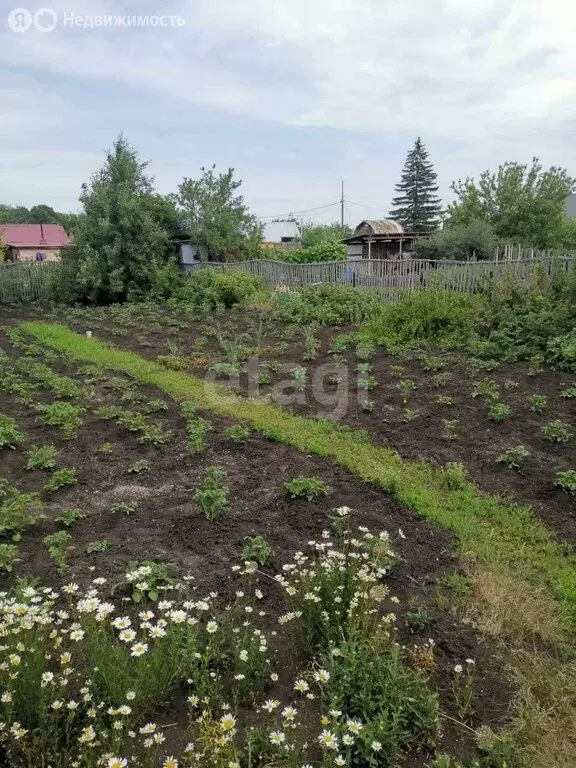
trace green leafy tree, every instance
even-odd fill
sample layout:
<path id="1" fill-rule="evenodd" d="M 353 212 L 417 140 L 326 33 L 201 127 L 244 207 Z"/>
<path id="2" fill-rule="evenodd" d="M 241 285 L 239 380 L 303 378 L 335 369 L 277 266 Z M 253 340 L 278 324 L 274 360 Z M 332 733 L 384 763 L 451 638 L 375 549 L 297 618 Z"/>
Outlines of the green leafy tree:
<path id="1" fill-rule="evenodd" d="M 275 257 L 287 262 L 298 263 L 312 263 L 332 261 L 341 261 L 347 259 L 347 250 L 345 245 L 335 240 L 324 240 L 308 246 L 291 249 L 283 249 L 280 255 Z"/>
<path id="2" fill-rule="evenodd" d="M 43 204 L 32 207 L 30 210 L 25 207 L 21 206 L 14 207 L 6 204 L 0 204 L 0 224 L 61 224 L 67 232 L 71 232 L 71 225 L 73 220 L 77 218 L 77 214 L 58 212 L 51 207 Z"/>
<path id="3" fill-rule="evenodd" d="M 4 204 L 0 204 L 0 224 L 17 224 L 30 223 L 29 219 L 30 213 L 27 208 L 20 206 L 16 207 Z"/>
<path id="4" fill-rule="evenodd" d="M 63 252 L 61 280 L 68 299 L 104 304 L 143 296 L 150 290 L 158 266 L 170 260 L 173 253 L 170 234 L 164 227 L 164 219 L 158 220 L 156 209 L 157 201 L 152 179 L 145 174 L 148 163 L 141 162 L 136 152 L 121 135 L 106 156 L 105 164 L 82 189 L 80 200 L 84 209 L 76 224 L 74 243 Z"/>
<path id="5" fill-rule="evenodd" d="M 58 222 L 64 229 L 68 235 L 73 236 L 80 218 L 80 214 L 69 212 L 58 212 Z"/>
<path id="6" fill-rule="evenodd" d="M 327 242 L 340 242 L 344 239 L 352 235 L 352 229 L 346 224 L 342 225 L 336 222 L 331 224 L 323 225 L 317 225 L 310 222 L 302 225 L 301 230 L 302 232 L 301 243 L 303 247 L 307 247 Z"/>
<path id="7" fill-rule="evenodd" d="M 395 188 L 398 195 L 393 199 L 390 217 L 401 224 L 407 232 L 432 232 L 438 228 L 441 211 L 441 202 L 437 195 L 438 189 L 436 173 L 432 164 L 429 160 L 428 152 L 419 136 L 412 149 L 408 153 L 400 181 Z"/>
<path id="8" fill-rule="evenodd" d="M 51 206 L 43 205 L 37 205 L 32 207 L 29 212 L 29 223 L 56 224 L 60 224 L 59 215 Z"/>
<path id="9" fill-rule="evenodd" d="M 431 234 L 429 237 L 418 240 L 414 243 L 414 250 L 419 258 L 435 260 L 467 260 L 473 258 L 480 260 L 487 260 L 492 258 L 497 241 L 492 228 L 486 221 L 472 220 L 469 224 L 445 229 Z"/>
<path id="10" fill-rule="evenodd" d="M 258 250 L 261 239 L 261 231 L 256 217 L 250 213 L 241 195 L 236 193 L 243 182 L 234 179 L 234 168 L 229 168 L 225 173 L 217 173 L 215 164 L 209 168 L 201 167 L 201 177 L 197 179 L 185 178 L 180 186 L 176 199 L 190 238 L 196 245 L 205 246 L 211 259 L 240 259 L 251 255 Z"/>
<path id="11" fill-rule="evenodd" d="M 570 251 L 576 251 L 576 218 L 566 215 L 561 218 L 558 229 L 551 241 L 554 248 L 564 249 Z"/>
<path id="12" fill-rule="evenodd" d="M 452 188 L 457 200 L 448 208 L 447 227 L 468 226 L 473 220 L 480 220 L 490 224 L 499 240 L 520 243 L 534 247 L 547 248 L 562 245 L 562 239 L 573 240 L 574 228 L 566 223 L 565 206 L 567 197 L 574 189 L 575 180 L 562 168 L 554 167 L 544 170 L 537 158 L 533 158 L 531 165 L 514 162 L 507 162 L 500 166 L 496 172 L 484 171 L 477 182 L 470 178 L 453 183 Z"/>
<path id="13" fill-rule="evenodd" d="M 2 235 L 0 232 L 0 263 L 4 261 L 5 261 L 6 256 L 6 252 L 5 243 Z"/>

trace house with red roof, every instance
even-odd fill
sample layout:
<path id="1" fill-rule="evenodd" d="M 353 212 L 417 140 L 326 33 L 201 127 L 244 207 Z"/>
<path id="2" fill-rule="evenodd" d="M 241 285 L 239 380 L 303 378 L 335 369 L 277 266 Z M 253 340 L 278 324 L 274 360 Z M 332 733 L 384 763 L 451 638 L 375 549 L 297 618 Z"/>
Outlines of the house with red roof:
<path id="1" fill-rule="evenodd" d="M 15 262 L 30 261 L 59 261 L 61 249 L 69 245 L 70 239 L 61 225 L 53 224 L 2 224 L 0 228 L 0 235 L 5 246 L 6 260 Z"/>

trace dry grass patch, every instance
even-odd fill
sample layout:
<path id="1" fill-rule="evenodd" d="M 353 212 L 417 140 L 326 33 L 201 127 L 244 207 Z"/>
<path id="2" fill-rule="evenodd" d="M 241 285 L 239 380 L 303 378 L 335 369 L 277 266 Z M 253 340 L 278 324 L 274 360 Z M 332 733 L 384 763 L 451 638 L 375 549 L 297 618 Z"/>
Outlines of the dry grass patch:
<path id="1" fill-rule="evenodd" d="M 544 648 L 555 649 L 563 647 L 566 643 L 563 618 L 558 603 L 550 599 L 550 594 L 544 589 L 500 572 L 474 566 L 469 571 L 468 577 L 477 602 L 482 609 L 474 612 L 474 622 L 482 632 L 516 647 L 536 650 Z"/>
<path id="2" fill-rule="evenodd" d="M 526 751 L 530 757 L 532 768 L 574 768 L 576 764 L 576 664 L 558 661 L 543 653 L 519 651 L 511 654 L 510 664 L 516 682 L 519 686 L 519 714 L 517 724 L 519 742 L 525 745 Z"/>
<path id="3" fill-rule="evenodd" d="M 562 629 L 562 618 L 558 605 L 542 590 L 509 576 L 475 566 L 470 569 L 469 578 L 472 589 L 472 600 L 469 604 L 471 619 L 479 630 L 495 638 L 500 644 L 507 662 L 509 674 L 517 689 L 516 716 L 513 728 L 514 740 L 521 748 L 532 768 L 574 768 L 576 764 L 576 663 L 570 659 L 569 642 Z"/>

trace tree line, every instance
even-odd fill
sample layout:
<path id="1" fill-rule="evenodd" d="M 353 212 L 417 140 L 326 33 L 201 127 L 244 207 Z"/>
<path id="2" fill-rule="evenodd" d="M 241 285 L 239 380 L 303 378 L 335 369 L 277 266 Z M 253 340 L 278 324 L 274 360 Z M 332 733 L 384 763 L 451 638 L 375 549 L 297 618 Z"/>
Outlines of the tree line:
<path id="1" fill-rule="evenodd" d="M 178 243 L 185 239 L 204 249 L 211 259 L 242 260 L 267 257 L 303 262 L 346 259 L 347 251 L 341 240 L 352 232 L 338 225 L 303 225 L 299 246 L 291 250 L 263 248 L 260 224 L 240 194 L 241 181 L 234 177 L 234 168 L 218 174 L 214 166 L 201 168 L 199 179 L 184 178 L 175 194 L 163 195 L 157 192 L 147 164 L 121 134 L 107 153 L 104 164 L 80 190 L 81 213 L 61 213 L 43 204 L 28 208 L 0 205 L 0 223 L 60 223 L 72 237 L 72 245 L 63 252 L 61 290 L 68 300 L 102 303 L 143 297 L 151 291 L 162 292 L 177 277 Z M 436 259 L 489 258 L 497 243 L 512 242 L 539 248 L 576 249 L 576 220 L 565 215 L 566 200 L 576 183 L 563 168 L 544 169 L 536 158 L 528 165 L 508 161 L 495 172 L 485 171 L 477 181 L 470 178 L 453 183 L 454 201 L 443 211 L 438 194 L 437 176 L 424 144 L 419 137 L 407 156 L 389 217 L 401 223 L 406 232 L 427 235 L 414 245 L 420 257 Z"/>
<path id="2" fill-rule="evenodd" d="M 537 158 L 533 158 L 531 163 L 505 162 L 494 172 L 485 170 L 477 180 L 470 178 L 453 182 L 451 188 L 455 199 L 443 212 L 438 195 L 437 175 L 422 141 L 419 137 L 408 154 L 400 182 L 396 186 L 397 197 L 393 200 L 390 217 L 402 224 L 406 232 L 430 235 L 416 242 L 415 249 L 422 258 L 441 259 L 490 258 L 498 244 L 511 243 L 539 249 L 551 249 L 576 250 L 576 219 L 566 214 L 566 202 L 570 194 L 574 192 L 576 181 L 564 168 L 554 167 L 545 170 Z"/>

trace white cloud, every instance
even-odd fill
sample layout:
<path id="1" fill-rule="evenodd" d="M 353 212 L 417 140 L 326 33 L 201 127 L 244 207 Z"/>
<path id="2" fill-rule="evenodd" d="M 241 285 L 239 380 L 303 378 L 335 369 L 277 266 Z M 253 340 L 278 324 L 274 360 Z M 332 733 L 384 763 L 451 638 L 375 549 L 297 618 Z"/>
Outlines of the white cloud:
<path id="1" fill-rule="evenodd" d="M 13 65 L 164 91 L 179 101 L 197 103 L 294 125 L 360 130 L 396 130 L 433 132 L 442 137 L 481 136 L 488 130 L 508 130 L 521 120 L 547 117 L 553 121 L 575 116 L 574 82 L 568 78 L 576 63 L 573 43 L 576 9 L 557 0 L 534 0 L 530 4 L 511 0 L 445 0 L 441 3 L 424 0 L 315 0 L 253 0 L 248 4 L 229 0 L 202 0 L 161 6 L 160 12 L 177 13 L 187 22 L 184 27 L 157 29 L 60 29 L 50 34 L 5 32 L 0 59 Z M 122 12 L 121 3 L 85 3 L 73 12 L 95 15 Z M 549 55 L 529 68 L 518 65 L 545 50 Z M 160 11 L 149 4 L 138 13 Z M 67 4 L 60 3 L 57 9 L 63 14 Z"/>
<path id="2" fill-rule="evenodd" d="M 192 122 L 196 106 L 221 110 L 224 122 L 228 113 L 299 129 L 331 129 L 355 133 L 347 160 L 363 157 L 361 174 L 368 177 L 370 163 L 377 174 L 379 167 L 358 136 L 406 134 L 404 145 L 420 132 L 432 146 L 454 147 L 451 156 L 434 157 L 441 171 L 454 178 L 507 159 L 545 153 L 548 161 L 568 165 L 576 162 L 573 147 L 557 140 L 576 119 L 576 47 L 576 8 L 562 0 L 311 0 L 140 0 L 137 14 L 177 14 L 187 21 L 184 27 L 103 29 L 59 28 L 48 35 L 33 31 L 21 35 L 0 28 L 0 62 L 6 71 L 26 73 L 0 77 L 0 133 L 5 149 L 23 150 L 33 145 L 54 169 L 66 165 L 57 187 L 85 172 L 86 166 L 103 148 L 100 138 L 87 146 L 98 107 L 96 95 L 92 113 L 79 110 L 67 90 L 72 84 L 85 90 L 119 85 L 130 98 L 147 108 L 149 129 L 160 123 L 165 130 L 169 116 L 155 112 L 155 99 L 167 100 L 180 110 L 189 111 Z M 49 3 L 59 12 L 79 15 L 134 14 L 135 4 L 118 0 L 53 0 Z M 15 157 L 27 168 L 14 183 L 22 191 L 38 157 L 33 153 L 7 155 L 11 172 L 16 174 Z M 368 182 L 364 200 L 375 201 L 380 193 L 380 182 Z M 53 138 L 66 130 L 69 152 Z M 109 115 L 111 139 L 120 128 Z M 339 158 L 334 159 L 334 176 L 340 174 Z M 40 135 L 45 136 L 43 156 L 39 148 Z M 305 189 L 317 188 L 306 179 Z M 30 188 L 28 197 L 42 191 Z"/>

